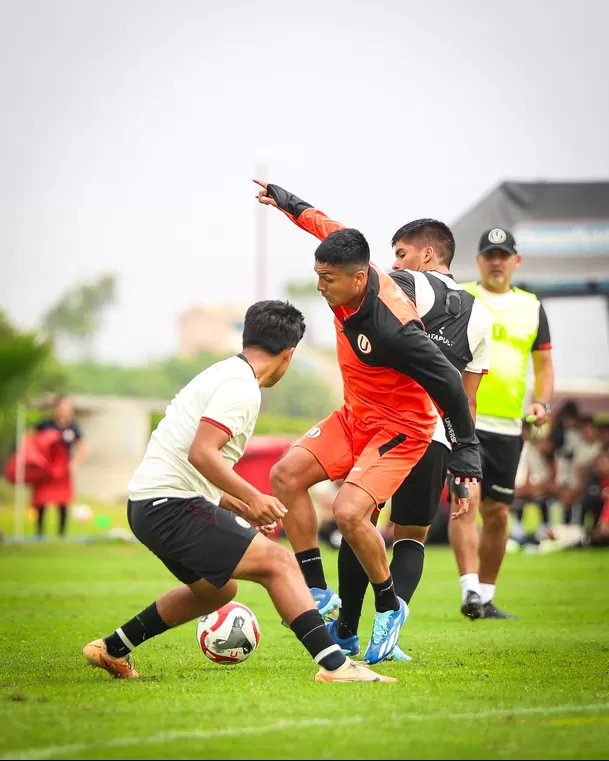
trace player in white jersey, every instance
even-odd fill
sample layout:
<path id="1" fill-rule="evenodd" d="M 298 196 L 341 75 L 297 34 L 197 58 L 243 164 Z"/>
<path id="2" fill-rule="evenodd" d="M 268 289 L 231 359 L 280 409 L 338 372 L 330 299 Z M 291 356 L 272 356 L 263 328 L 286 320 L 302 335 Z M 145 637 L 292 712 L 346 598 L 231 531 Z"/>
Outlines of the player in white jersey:
<path id="1" fill-rule="evenodd" d="M 474 420 L 476 415 L 476 393 L 482 377 L 489 370 L 492 323 L 490 314 L 483 304 L 454 281 L 449 270 L 455 251 L 454 237 L 448 225 L 433 219 L 418 219 L 398 229 L 392 240 L 395 256 L 392 277 L 414 303 L 427 333 L 454 366 L 460 371 Z M 439 415 L 438 422 L 430 446 L 391 499 L 391 519 L 394 524 L 393 560 L 390 567 L 397 594 L 409 604 L 422 576 L 424 561 L 424 543 L 439 505 L 451 449 Z M 335 640 L 347 654 L 355 654 L 360 649 L 357 631 L 368 580 L 350 546 L 343 539 L 339 549 L 339 595 L 343 603 L 337 621 L 327 625 Z M 408 660 L 406 656 L 397 645 L 387 660 Z"/>
<path id="2" fill-rule="evenodd" d="M 260 387 L 273 387 L 284 375 L 305 329 L 303 316 L 293 305 L 279 301 L 262 301 L 251 306 L 244 317 L 243 353 L 214 365 L 199 374 L 177 394 L 151 439 L 143 459 L 129 485 L 128 520 L 135 536 L 164 563 L 183 585 L 168 592 L 105 638 L 92 641 L 82 650 L 87 662 L 119 678 L 135 678 L 139 676 L 130 663 L 130 652 L 147 639 L 211 612 L 235 598 L 238 578 L 264 585 L 282 619 L 287 622 L 319 667 L 316 681 L 394 681 L 346 658 L 327 631 L 292 552 L 265 536 L 287 512 L 277 498 L 261 493 L 232 470 L 254 430 L 261 402 Z"/>

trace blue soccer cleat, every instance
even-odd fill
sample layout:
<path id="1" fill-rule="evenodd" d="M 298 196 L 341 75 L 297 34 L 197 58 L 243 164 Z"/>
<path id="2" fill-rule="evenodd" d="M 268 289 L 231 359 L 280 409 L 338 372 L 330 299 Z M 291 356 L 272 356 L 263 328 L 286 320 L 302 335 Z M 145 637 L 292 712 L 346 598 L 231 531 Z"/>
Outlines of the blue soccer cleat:
<path id="1" fill-rule="evenodd" d="M 396 611 L 377 612 L 374 619 L 372 635 L 367 647 L 364 657 L 366 663 L 374 664 L 382 661 L 393 651 L 397 644 L 401 627 L 407 619 L 409 611 L 408 607 L 404 600 L 398 597 L 400 608 Z"/>
<path id="2" fill-rule="evenodd" d="M 339 645 L 343 654 L 347 656 L 355 656 L 359 654 L 360 650 L 359 636 L 355 635 L 345 638 L 340 638 L 337 633 L 337 623 L 335 619 L 326 624 L 326 628 L 332 637 L 335 643 Z"/>
<path id="3" fill-rule="evenodd" d="M 342 603 L 340 597 L 329 588 L 323 590 L 319 588 L 311 588 L 310 590 L 320 614 L 326 623 L 334 620 Z"/>
<path id="4" fill-rule="evenodd" d="M 384 662 L 401 662 L 412 661 L 412 657 L 402 651 L 402 650 L 398 644 L 396 644 L 392 651 L 384 658 Z"/>

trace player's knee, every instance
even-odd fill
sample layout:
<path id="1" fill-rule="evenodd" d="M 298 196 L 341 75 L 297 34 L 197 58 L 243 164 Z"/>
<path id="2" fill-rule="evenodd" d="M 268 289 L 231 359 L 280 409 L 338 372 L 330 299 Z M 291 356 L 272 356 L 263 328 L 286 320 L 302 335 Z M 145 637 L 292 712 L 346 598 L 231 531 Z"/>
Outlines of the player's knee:
<path id="1" fill-rule="evenodd" d="M 274 544 L 272 550 L 268 554 L 268 573 L 272 576 L 280 576 L 284 579 L 295 573 L 300 575 L 300 570 L 295 557 L 288 549 L 278 544 Z"/>
<path id="2" fill-rule="evenodd" d="M 279 495 L 283 494 L 287 491 L 291 491 L 301 488 L 302 474 L 296 462 L 289 457 L 286 457 L 273 465 L 270 471 L 270 481 L 274 494 Z"/>
<path id="3" fill-rule="evenodd" d="M 481 505 L 481 513 L 483 520 L 487 526 L 501 529 L 508 525 L 510 506 L 507 504 L 493 500 L 485 500 Z"/>
<path id="4" fill-rule="evenodd" d="M 351 508 L 353 507 L 342 501 L 337 499 L 334 506 L 334 516 L 338 529 L 343 536 L 348 537 L 353 534 L 361 523 L 361 517 Z"/>

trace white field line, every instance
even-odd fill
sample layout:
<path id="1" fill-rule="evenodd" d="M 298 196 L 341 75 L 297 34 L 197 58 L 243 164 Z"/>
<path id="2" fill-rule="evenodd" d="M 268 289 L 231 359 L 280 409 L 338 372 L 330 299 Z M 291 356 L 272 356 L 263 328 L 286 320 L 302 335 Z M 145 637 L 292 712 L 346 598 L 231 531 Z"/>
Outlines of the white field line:
<path id="1" fill-rule="evenodd" d="M 0 761 L 28 761 L 38 759 L 50 759 L 56 756 L 80 755 L 92 750 L 96 750 L 133 746 L 154 745 L 183 740 L 207 740 L 224 737 L 267 734 L 285 730 L 304 729 L 312 727 L 334 727 L 365 723 L 370 720 L 370 716 L 353 716 L 347 717 L 279 721 L 272 724 L 218 729 L 206 731 L 202 730 L 168 731 L 142 737 L 126 737 L 88 743 L 57 745 L 9 751 L 0 756 Z M 444 714 L 443 718 L 456 721 L 469 720 L 481 720 L 506 716 L 525 716 L 529 715 L 609 711 L 609 702 L 596 704 L 527 707 L 508 709 L 497 709 L 475 712 Z M 437 721 L 438 716 L 434 713 L 423 714 L 390 714 L 383 718 L 383 723 Z"/>

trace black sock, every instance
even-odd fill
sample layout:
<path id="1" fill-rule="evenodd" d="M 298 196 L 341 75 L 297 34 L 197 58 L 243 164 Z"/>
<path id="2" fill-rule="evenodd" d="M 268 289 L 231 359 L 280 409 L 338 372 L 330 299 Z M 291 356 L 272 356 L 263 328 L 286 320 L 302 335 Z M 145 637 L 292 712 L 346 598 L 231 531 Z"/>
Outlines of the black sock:
<path id="1" fill-rule="evenodd" d="M 306 551 L 295 553 L 296 558 L 309 588 L 318 588 L 323 590 L 327 589 L 320 550 L 318 547 Z"/>
<path id="2" fill-rule="evenodd" d="M 45 504 L 37 507 L 38 514 L 37 519 L 37 535 L 42 538 L 44 531 L 43 533 L 44 522 Z"/>
<path id="3" fill-rule="evenodd" d="M 109 654 L 114 657 L 124 657 L 133 649 L 145 641 L 166 631 L 170 628 L 163 620 L 159 613 L 155 602 L 114 632 L 104 640 Z"/>
<path id="4" fill-rule="evenodd" d="M 365 595 L 369 580 L 367 575 L 349 544 L 343 537 L 338 554 L 338 567 L 339 593 L 342 603 L 337 621 L 337 635 L 343 639 L 357 634 Z"/>
<path id="5" fill-rule="evenodd" d="M 345 663 L 346 658 L 327 630 L 322 618 L 317 609 L 312 609 L 301 614 L 291 623 L 291 629 L 316 662 L 327 670 L 332 671 L 337 669 Z M 322 653 L 326 654 L 319 658 Z"/>
<path id="6" fill-rule="evenodd" d="M 59 535 L 64 536 L 66 532 L 67 514 L 67 505 L 63 504 L 58 505 L 59 517 Z"/>
<path id="7" fill-rule="evenodd" d="M 375 607 L 377 612 L 384 612 L 392 610 L 396 611 L 399 610 L 399 604 L 391 574 L 384 582 L 376 584 L 372 583 L 375 596 Z"/>
<path id="8" fill-rule="evenodd" d="M 390 568 L 394 582 L 396 594 L 409 604 L 422 576 L 424 561 L 424 545 L 416 540 L 405 539 L 396 541 L 393 546 L 393 558 Z"/>

